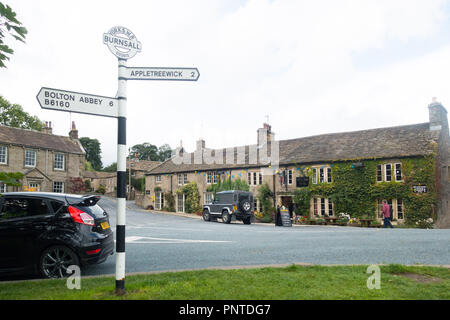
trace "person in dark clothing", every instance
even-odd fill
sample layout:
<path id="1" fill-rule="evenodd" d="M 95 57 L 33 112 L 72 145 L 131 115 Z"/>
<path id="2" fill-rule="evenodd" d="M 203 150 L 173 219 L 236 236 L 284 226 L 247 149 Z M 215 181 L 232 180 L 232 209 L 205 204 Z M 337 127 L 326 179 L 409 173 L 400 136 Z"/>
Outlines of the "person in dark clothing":
<path id="1" fill-rule="evenodd" d="M 294 206 L 294 205 L 292 202 L 288 204 L 288 209 L 291 220 L 293 218 Z"/>
<path id="2" fill-rule="evenodd" d="M 275 226 L 282 226 L 281 218 L 280 207 L 281 206 L 277 206 L 276 215 L 275 222 Z"/>

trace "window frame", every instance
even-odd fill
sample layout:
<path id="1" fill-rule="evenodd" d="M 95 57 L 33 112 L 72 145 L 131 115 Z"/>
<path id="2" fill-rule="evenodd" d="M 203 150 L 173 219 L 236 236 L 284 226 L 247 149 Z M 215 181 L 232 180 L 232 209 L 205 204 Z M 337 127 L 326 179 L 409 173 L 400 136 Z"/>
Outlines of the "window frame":
<path id="1" fill-rule="evenodd" d="M 37 163 L 37 151 L 35 150 L 29 149 L 25 149 L 24 160 L 24 166 L 27 167 L 36 167 Z M 34 154 L 33 160 L 33 164 L 27 164 L 27 160 L 29 160 L 29 157 L 27 157 L 27 154 L 31 154 L 29 153 Z"/>
<path id="2" fill-rule="evenodd" d="M 54 153 L 54 162 L 53 169 L 59 171 L 65 171 L 65 155 L 66 154 L 62 153 L 57 152 L 59 153 Z M 62 162 L 60 161 L 58 161 L 58 163 L 60 162 L 62 166 L 62 168 L 56 167 L 57 161 L 57 156 L 62 156 Z"/>
<path id="3" fill-rule="evenodd" d="M 1 151 L 0 154 L 0 158 L 1 160 L 1 157 L 4 157 L 4 162 L 0 161 L 0 165 L 7 165 L 8 163 L 8 147 L 3 145 L 0 145 L 0 150 L 4 149 L 4 154 L 2 155 Z"/>
<path id="4" fill-rule="evenodd" d="M 393 179 L 392 172 L 392 163 L 388 163 L 384 164 L 384 169 L 385 177 L 384 181 L 387 182 L 391 182 L 393 181 L 392 177 Z M 390 166 L 390 180 L 387 179 L 388 176 L 387 171 L 388 171 L 387 166 Z"/>
<path id="5" fill-rule="evenodd" d="M 394 163 L 394 171 L 395 181 L 398 182 L 402 182 L 403 180 L 402 163 Z M 401 166 L 400 167 L 400 175 L 401 179 L 397 179 L 397 165 Z"/>
<path id="6" fill-rule="evenodd" d="M 376 174 L 376 182 L 383 182 L 383 169 L 384 165 L 383 164 L 379 164 L 378 166 L 377 164 L 376 171 L 377 169 Z"/>
<path id="7" fill-rule="evenodd" d="M 65 183 L 62 181 L 53 181 L 52 184 L 52 192 L 57 193 L 64 193 Z M 55 191 L 56 185 L 57 184 L 61 184 L 61 191 Z"/>

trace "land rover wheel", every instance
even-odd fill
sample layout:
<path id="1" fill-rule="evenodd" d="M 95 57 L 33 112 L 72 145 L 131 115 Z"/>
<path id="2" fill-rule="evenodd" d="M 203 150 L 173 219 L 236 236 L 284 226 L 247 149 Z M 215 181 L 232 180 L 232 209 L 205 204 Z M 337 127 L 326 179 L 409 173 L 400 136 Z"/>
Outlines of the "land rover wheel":
<path id="1" fill-rule="evenodd" d="M 211 221 L 211 216 L 208 210 L 206 208 L 203 212 L 203 220 L 206 221 Z"/>
<path id="2" fill-rule="evenodd" d="M 231 217 L 229 213 L 227 212 L 229 211 L 223 211 L 222 214 L 222 222 L 228 224 L 231 222 Z"/>
<path id="3" fill-rule="evenodd" d="M 251 205 L 249 201 L 243 201 L 241 204 L 241 209 L 245 212 L 249 212 L 251 209 Z"/>

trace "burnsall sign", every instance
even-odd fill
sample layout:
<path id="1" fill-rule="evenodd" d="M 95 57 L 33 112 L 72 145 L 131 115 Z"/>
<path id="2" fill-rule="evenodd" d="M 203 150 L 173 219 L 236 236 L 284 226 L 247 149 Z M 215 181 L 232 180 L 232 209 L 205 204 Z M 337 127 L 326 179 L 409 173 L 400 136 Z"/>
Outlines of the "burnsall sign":
<path id="1" fill-rule="evenodd" d="M 134 34 L 128 29 L 124 27 L 117 26 L 112 28 L 107 32 L 103 34 L 103 43 L 107 45 L 110 51 L 117 57 L 123 59 L 129 59 L 135 56 L 139 52 L 141 52 L 141 44 L 136 38 Z"/>

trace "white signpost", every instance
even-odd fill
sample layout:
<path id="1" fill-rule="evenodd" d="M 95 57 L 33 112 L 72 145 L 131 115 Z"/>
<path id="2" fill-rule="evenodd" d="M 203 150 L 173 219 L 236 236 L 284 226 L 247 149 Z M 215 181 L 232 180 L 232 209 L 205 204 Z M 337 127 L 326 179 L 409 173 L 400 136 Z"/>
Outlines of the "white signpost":
<path id="1" fill-rule="evenodd" d="M 188 81 L 197 81 L 199 77 L 199 72 L 197 68 L 178 68 L 166 67 L 168 68 L 160 67 L 127 67 L 124 72 L 125 76 L 128 80 L 165 80 Z"/>
<path id="2" fill-rule="evenodd" d="M 124 27 L 116 26 L 103 35 L 103 42 L 118 59 L 118 89 L 116 98 L 93 95 L 43 87 L 39 92 L 37 98 L 41 108 L 55 110 L 118 118 L 117 174 L 117 208 L 116 231 L 116 293 L 122 295 L 125 291 L 125 241 L 126 197 L 126 115 L 127 101 L 126 92 L 127 80 L 164 80 L 187 81 L 197 81 L 200 75 L 197 68 L 149 67 L 126 67 L 126 61 L 141 51 L 141 44 L 130 30 Z"/>
<path id="3" fill-rule="evenodd" d="M 41 108 L 62 111 L 96 115 L 116 118 L 118 115 L 118 99 L 114 98 L 82 93 L 75 92 L 43 87 L 38 93 L 37 98 Z"/>

